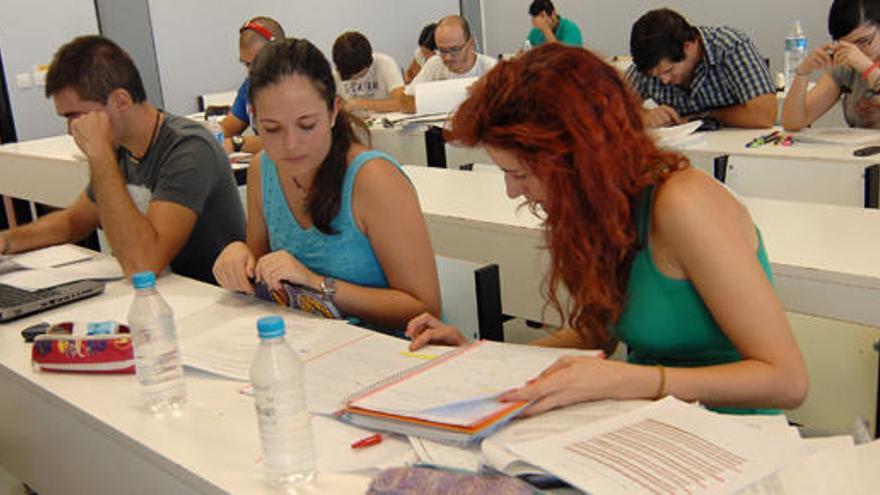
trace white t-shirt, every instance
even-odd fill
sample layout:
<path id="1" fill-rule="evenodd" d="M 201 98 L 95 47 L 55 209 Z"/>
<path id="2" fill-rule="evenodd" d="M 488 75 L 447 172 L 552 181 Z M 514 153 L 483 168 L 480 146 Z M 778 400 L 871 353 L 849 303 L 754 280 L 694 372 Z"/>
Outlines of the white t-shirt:
<path id="1" fill-rule="evenodd" d="M 378 52 L 373 52 L 373 63 L 363 77 L 346 81 L 341 81 L 338 71 L 334 70 L 334 74 L 339 95 L 346 99 L 362 98 L 367 99 L 389 99 L 390 92 L 396 88 L 404 86 L 402 75 L 399 66 L 392 57 Z"/>
<path id="2" fill-rule="evenodd" d="M 421 49 L 421 47 L 416 47 L 414 51 L 414 53 L 413 57 L 415 61 L 417 61 L 420 66 L 424 65 L 427 60 L 427 59 Z"/>
<path id="3" fill-rule="evenodd" d="M 498 60 L 483 54 L 477 54 L 475 62 L 471 69 L 465 73 L 456 73 L 449 70 L 443 62 L 441 56 L 434 56 L 428 59 L 416 76 L 406 88 L 406 95 L 414 95 L 414 85 L 426 82 L 463 78 L 480 77 L 494 67 Z"/>

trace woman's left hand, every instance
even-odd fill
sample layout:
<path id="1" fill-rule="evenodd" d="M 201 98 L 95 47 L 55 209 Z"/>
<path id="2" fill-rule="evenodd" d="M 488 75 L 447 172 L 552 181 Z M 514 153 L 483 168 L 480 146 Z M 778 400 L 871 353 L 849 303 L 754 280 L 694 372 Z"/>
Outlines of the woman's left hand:
<path id="1" fill-rule="evenodd" d="M 852 68 L 860 74 L 873 65 L 873 61 L 867 56 L 854 44 L 844 41 L 839 41 L 834 51 L 833 61 L 837 65 L 846 65 Z"/>
<path id="2" fill-rule="evenodd" d="M 598 357 L 586 357 L 564 356 L 547 368 L 535 379 L 523 386 L 504 393 L 499 399 L 503 402 L 532 401 L 531 405 L 523 412 L 523 416 L 537 415 L 546 411 L 579 402 L 612 398 L 612 392 L 619 383 L 624 363 L 606 360 Z"/>
<path id="3" fill-rule="evenodd" d="M 279 250 L 268 254 L 262 257 L 257 261 L 255 269 L 255 274 L 257 282 L 264 282 L 272 289 L 281 289 L 281 282 L 285 281 L 296 284 L 312 286 L 311 282 L 318 277 L 287 251 Z"/>

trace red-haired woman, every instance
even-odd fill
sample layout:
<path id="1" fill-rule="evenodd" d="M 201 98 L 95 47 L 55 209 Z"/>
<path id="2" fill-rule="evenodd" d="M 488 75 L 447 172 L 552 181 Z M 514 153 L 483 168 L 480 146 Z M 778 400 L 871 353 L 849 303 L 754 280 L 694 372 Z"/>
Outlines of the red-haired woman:
<path id="1" fill-rule="evenodd" d="M 546 281 L 550 305 L 565 315 L 571 326 L 534 343 L 548 346 L 613 349 L 618 340 L 628 344 L 630 362 L 578 357 L 563 358 L 550 367 L 535 381 L 502 396 L 502 400 L 533 400 L 527 415 L 581 401 L 604 399 L 658 398 L 668 394 L 730 412 L 769 412 L 768 408 L 794 408 L 804 400 L 809 383 L 801 355 L 771 284 L 771 272 L 761 237 L 744 206 L 716 180 L 690 166 L 681 155 L 658 149 L 644 128 L 636 101 L 616 71 L 586 50 L 551 44 L 499 65 L 474 85 L 468 99 L 457 109 L 448 137 L 466 146 L 482 145 L 504 173 L 508 196 L 522 197 L 545 212 L 546 241 L 553 261 Z M 414 349 L 429 343 L 464 344 L 461 333 L 427 314 L 409 322 L 407 333 Z M 560 301 L 560 286 L 569 293 L 567 304 Z"/>

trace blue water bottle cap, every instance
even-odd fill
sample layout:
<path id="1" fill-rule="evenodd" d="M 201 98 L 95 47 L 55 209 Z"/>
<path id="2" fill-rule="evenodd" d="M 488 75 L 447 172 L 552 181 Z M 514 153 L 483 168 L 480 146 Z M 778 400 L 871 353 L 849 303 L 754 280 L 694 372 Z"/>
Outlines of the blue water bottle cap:
<path id="1" fill-rule="evenodd" d="M 135 289 L 155 288 L 155 274 L 150 271 L 143 271 L 135 274 L 132 278 L 132 282 Z"/>
<path id="2" fill-rule="evenodd" d="M 257 325 L 259 337 L 265 339 L 279 337 L 285 335 L 285 326 L 283 318 L 279 316 L 267 316 L 259 319 Z"/>

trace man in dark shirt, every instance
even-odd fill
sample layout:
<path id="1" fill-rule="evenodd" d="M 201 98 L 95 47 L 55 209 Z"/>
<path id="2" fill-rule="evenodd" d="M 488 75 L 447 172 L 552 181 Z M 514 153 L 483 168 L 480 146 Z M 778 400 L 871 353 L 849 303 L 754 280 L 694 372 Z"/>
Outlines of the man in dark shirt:
<path id="1" fill-rule="evenodd" d="M 15 253 L 82 239 L 100 226 L 104 231 L 114 254 L 127 275 L 146 270 L 158 273 L 170 265 L 176 273 L 213 283 L 212 267 L 214 260 L 226 244 L 245 237 L 245 217 L 228 159 L 219 144 L 203 126 L 180 117 L 165 113 L 148 103 L 140 76 L 130 57 L 112 41 L 99 36 L 82 36 L 62 46 L 55 55 L 47 75 L 45 96 L 52 97 L 58 114 L 67 119 L 69 132 L 88 161 L 90 174 L 89 186 L 70 207 L 42 217 L 30 224 L 0 232 L 0 253 Z"/>

